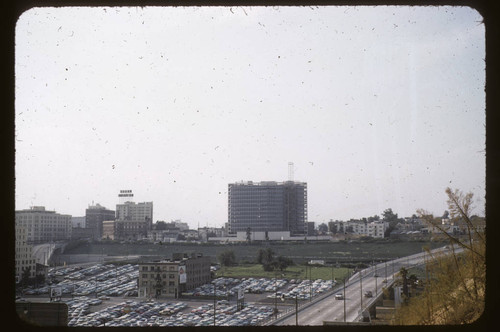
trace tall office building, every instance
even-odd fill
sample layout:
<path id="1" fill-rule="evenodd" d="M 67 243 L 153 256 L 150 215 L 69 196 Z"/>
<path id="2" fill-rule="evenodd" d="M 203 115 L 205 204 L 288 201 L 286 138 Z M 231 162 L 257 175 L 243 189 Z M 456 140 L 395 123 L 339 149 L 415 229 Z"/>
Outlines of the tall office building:
<path id="1" fill-rule="evenodd" d="M 124 202 L 126 203 L 116 205 L 116 220 L 132 220 L 143 221 L 147 219 L 152 220 L 153 216 L 153 202 L 143 202 L 139 203 L 131 202 Z"/>
<path id="2" fill-rule="evenodd" d="M 276 232 L 289 231 L 291 235 L 304 235 L 307 231 L 306 225 L 307 219 L 307 183 L 290 181 L 282 182 L 276 182 L 270 181 L 255 183 L 250 181 L 245 182 L 229 184 L 228 193 L 228 225 L 230 235 L 239 232 L 245 232 L 248 228 L 253 232 Z"/>
<path id="3" fill-rule="evenodd" d="M 15 223 L 16 227 L 24 227 L 27 233 L 26 238 L 27 243 L 41 243 L 62 240 L 67 240 L 71 238 L 72 224 L 72 215 L 67 215 L 59 214 L 54 211 L 46 211 L 44 206 L 34 206 L 29 209 L 15 211 Z"/>
<path id="4" fill-rule="evenodd" d="M 146 202 L 136 203 L 132 201 L 133 194 L 131 190 L 122 190 L 119 195 L 120 203 L 116 205 L 115 239 L 137 239 L 142 237 L 146 237 L 148 232 L 152 229 L 153 211 L 153 202 Z M 125 197 L 131 197 L 128 199 Z"/>
<path id="5" fill-rule="evenodd" d="M 86 228 L 92 229 L 92 239 L 101 239 L 103 235 L 103 221 L 114 220 L 115 218 L 115 211 L 107 209 L 99 204 L 89 206 L 86 210 L 85 220 L 85 224 Z"/>
<path id="6" fill-rule="evenodd" d="M 27 229 L 24 227 L 16 225 L 15 230 L 15 267 L 16 283 L 21 281 L 26 270 L 29 271 L 29 278 L 34 278 L 36 270 L 36 262 L 33 256 L 32 250 L 32 246 L 27 243 Z"/>

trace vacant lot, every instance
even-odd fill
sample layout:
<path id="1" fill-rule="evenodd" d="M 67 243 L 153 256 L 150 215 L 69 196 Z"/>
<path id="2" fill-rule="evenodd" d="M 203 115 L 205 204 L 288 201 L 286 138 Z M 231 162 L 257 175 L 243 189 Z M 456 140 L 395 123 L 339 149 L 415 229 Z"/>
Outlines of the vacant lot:
<path id="1" fill-rule="evenodd" d="M 237 278 L 250 277 L 254 277 L 275 278 L 273 277 L 292 279 L 310 279 L 314 280 L 318 279 L 329 280 L 333 278 L 340 280 L 347 276 L 351 269 L 345 268 L 338 268 L 315 266 L 307 267 L 307 277 L 306 274 L 306 265 L 296 265 L 290 266 L 284 271 L 265 271 L 260 264 L 244 264 L 239 266 L 223 267 L 217 271 L 216 276 L 219 277 L 232 277 Z"/>
<path id="2" fill-rule="evenodd" d="M 129 243 L 125 244 L 115 243 L 105 243 L 83 244 L 65 251 L 65 254 L 79 254 L 113 256 L 142 255 L 151 258 L 171 258 L 173 253 L 201 253 L 212 258 L 212 263 L 216 262 L 217 253 L 227 250 L 232 250 L 235 254 L 238 263 L 254 263 L 259 249 L 270 247 L 278 255 L 288 256 L 297 264 L 301 264 L 311 259 L 322 259 L 329 263 L 363 262 L 380 261 L 401 257 L 421 252 L 423 247 L 436 248 L 447 244 L 443 242 L 397 241 L 380 240 L 368 242 L 322 242 L 316 243 L 312 242 L 278 243 L 224 244 L 193 244 L 189 243 L 181 244 L 139 244 Z"/>

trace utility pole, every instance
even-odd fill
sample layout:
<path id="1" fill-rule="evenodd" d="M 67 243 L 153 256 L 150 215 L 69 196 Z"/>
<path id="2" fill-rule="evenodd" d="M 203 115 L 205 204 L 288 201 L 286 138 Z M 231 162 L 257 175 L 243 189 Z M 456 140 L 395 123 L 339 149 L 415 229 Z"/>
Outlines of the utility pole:
<path id="1" fill-rule="evenodd" d="M 312 302 L 312 266 L 310 266 L 310 270 L 309 268 L 310 274 L 309 282 L 310 294 L 310 302 Z"/>
<path id="2" fill-rule="evenodd" d="M 332 290 L 334 287 L 334 266 L 332 263 Z"/>
<path id="3" fill-rule="evenodd" d="M 387 282 L 387 261 L 385 261 L 385 279 Z"/>
<path id="4" fill-rule="evenodd" d="M 275 286 L 274 285 L 275 291 L 275 297 L 274 295 L 275 302 L 275 306 L 274 310 L 275 314 L 275 319 L 277 319 L 277 311 L 278 313 L 277 306 L 277 287 L 276 280 L 277 282 L 276 273 L 275 271 L 275 280 L 274 282 Z"/>
<path id="5" fill-rule="evenodd" d="M 215 283 L 213 284 L 214 290 L 214 319 L 213 324 L 215 328 L 216 325 L 216 287 Z"/>
<path id="6" fill-rule="evenodd" d="M 296 318 L 296 326 L 298 326 L 298 301 L 297 297 L 298 295 L 296 292 L 295 297 L 295 302 L 296 316 L 295 314 Z"/>
<path id="7" fill-rule="evenodd" d="M 360 297 L 361 301 L 360 299 L 361 305 L 361 312 L 363 308 L 363 299 L 362 284 L 362 270 L 360 270 L 360 289 L 361 299 Z"/>
<path id="8" fill-rule="evenodd" d="M 346 321 L 346 305 L 345 288 L 345 281 L 346 277 L 344 275 L 343 284 L 344 284 L 343 291 L 344 308 L 344 324 Z"/>

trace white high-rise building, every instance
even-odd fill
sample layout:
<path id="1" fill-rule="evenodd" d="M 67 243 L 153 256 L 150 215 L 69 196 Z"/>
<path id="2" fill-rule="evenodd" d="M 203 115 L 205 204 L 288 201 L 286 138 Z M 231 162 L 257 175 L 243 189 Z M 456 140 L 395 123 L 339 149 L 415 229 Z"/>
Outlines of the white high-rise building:
<path id="1" fill-rule="evenodd" d="M 126 220 L 143 221 L 147 219 L 152 220 L 153 216 L 153 202 L 144 202 L 140 203 L 130 202 L 124 202 L 126 203 L 116 205 L 116 220 Z"/>
<path id="2" fill-rule="evenodd" d="M 115 237 L 119 239 L 136 239 L 147 236 L 147 233 L 152 229 L 153 211 L 153 202 L 146 202 L 136 203 L 132 201 L 125 201 L 116 205 Z M 119 196 L 121 202 L 124 197 L 134 197 L 131 190 L 124 191 L 122 190 Z"/>

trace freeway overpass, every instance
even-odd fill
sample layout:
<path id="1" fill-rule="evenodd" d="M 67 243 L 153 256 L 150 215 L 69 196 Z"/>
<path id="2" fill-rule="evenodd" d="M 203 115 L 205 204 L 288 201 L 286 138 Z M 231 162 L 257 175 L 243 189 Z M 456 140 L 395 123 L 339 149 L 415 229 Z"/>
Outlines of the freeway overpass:
<path id="1" fill-rule="evenodd" d="M 266 325 L 323 325 L 323 322 L 338 322 L 347 323 L 358 322 L 362 320 L 362 313 L 373 305 L 382 294 L 382 288 L 391 286 L 395 279 L 395 276 L 402 267 L 409 268 L 416 266 L 425 264 L 425 261 L 429 259 L 429 254 L 425 252 L 378 264 L 354 274 L 352 277 L 345 281 L 345 288 L 343 283 L 338 285 L 334 290 L 320 296 L 311 302 L 302 304 L 297 311 L 294 308 L 278 315 L 276 319 L 267 323 Z M 447 254 L 451 252 L 447 247 L 443 247 L 431 251 L 432 255 L 443 254 Z M 365 291 L 371 291 L 374 296 L 370 298 L 364 297 Z M 335 294 L 343 294 L 343 299 L 336 299 Z M 461 250 L 455 249 L 456 253 Z"/>
<path id="2" fill-rule="evenodd" d="M 64 248 L 66 244 L 64 243 L 56 242 L 58 243 L 51 242 L 53 243 L 46 243 L 34 245 L 32 253 L 35 260 L 38 263 L 46 265 L 50 265 L 47 263 L 49 262 L 51 257 L 55 250 L 60 248 Z"/>

